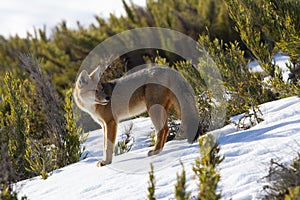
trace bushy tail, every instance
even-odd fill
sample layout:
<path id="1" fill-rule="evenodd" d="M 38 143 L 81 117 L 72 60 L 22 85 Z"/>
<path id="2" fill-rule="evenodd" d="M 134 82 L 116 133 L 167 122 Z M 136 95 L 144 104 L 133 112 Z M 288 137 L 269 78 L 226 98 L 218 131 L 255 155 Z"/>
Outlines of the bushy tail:
<path id="1" fill-rule="evenodd" d="M 199 117 L 198 109 L 193 98 L 194 97 L 190 97 L 188 101 L 183 107 L 181 115 L 182 125 L 184 133 L 189 143 L 192 143 L 196 141 L 199 137 L 199 136 L 203 134 L 203 128 L 200 122 Z"/>
<path id="2" fill-rule="evenodd" d="M 192 142 L 193 143 L 197 141 L 200 136 L 205 134 L 206 130 L 204 128 L 201 123 L 199 123 L 197 133 L 194 138 Z"/>
<path id="3" fill-rule="evenodd" d="M 177 100 L 173 102 L 176 112 L 181 114 L 180 115 L 183 130 L 188 142 L 192 143 L 198 139 L 199 135 L 203 134 L 203 128 L 201 124 L 200 123 L 199 117 L 199 113 L 196 100 L 195 99 L 195 94 L 193 90 L 189 84 L 185 81 L 178 72 L 173 74 L 167 74 L 173 78 L 169 80 L 176 80 L 176 82 L 171 81 L 170 90 L 173 92 L 174 98 L 172 98 Z"/>

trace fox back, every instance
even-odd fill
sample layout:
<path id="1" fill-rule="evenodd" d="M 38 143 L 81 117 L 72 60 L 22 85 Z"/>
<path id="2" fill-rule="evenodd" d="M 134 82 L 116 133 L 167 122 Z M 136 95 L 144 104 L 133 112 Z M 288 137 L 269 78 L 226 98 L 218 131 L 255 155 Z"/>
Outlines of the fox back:
<path id="1" fill-rule="evenodd" d="M 153 155 L 158 153 L 162 150 L 167 138 L 169 130 L 168 125 L 168 117 L 171 111 L 174 110 L 178 119 L 181 119 L 184 132 L 187 136 L 188 142 L 192 142 L 198 137 L 200 130 L 198 114 L 198 110 L 196 106 L 195 97 L 192 89 L 181 76 L 177 71 L 162 67 L 151 67 L 127 75 L 121 78 L 104 83 L 100 82 L 100 78 L 101 70 L 98 68 L 89 75 L 86 71 L 82 71 L 76 82 L 74 93 L 75 102 L 83 111 L 88 112 L 95 121 L 101 124 L 104 128 L 106 159 L 100 162 L 99 166 L 111 163 L 112 159 L 113 145 L 115 141 L 118 122 L 140 114 L 147 111 L 154 125 L 157 136 L 157 140 L 153 150 L 149 151 L 148 155 Z"/>

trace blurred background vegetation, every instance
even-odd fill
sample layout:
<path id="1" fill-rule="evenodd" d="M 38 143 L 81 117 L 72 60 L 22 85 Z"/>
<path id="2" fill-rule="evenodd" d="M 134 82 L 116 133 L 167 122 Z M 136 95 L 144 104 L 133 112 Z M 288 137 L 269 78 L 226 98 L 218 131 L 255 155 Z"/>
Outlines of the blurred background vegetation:
<path id="1" fill-rule="evenodd" d="M 65 89 L 71 87 L 74 82 L 77 73 L 82 61 L 94 47 L 109 37 L 126 30 L 141 27 L 164 27 L 179 31 L 191 37 L 195 40 L 198 40 L 200 34 L 209 32 L 212 38 L 217 37 L 222 39 L 227 42 L 236 40 L 240 41 L 239 34 L 233 30 L 234 23 L 229 17 L 225 3 L 221 0 L 211 0 L 189 1 L 177 0 L 173 1 L 169 0 L 159 1 L 153 0 L 149 0 L 146 7 L 140 7 L 123 2 L 127 16 L 117 17 L 111 14 L 109 19 L 104 19 L 96 15 L 97 24 L 92 24 L 87 28 L 83 28 L 78 21 L 78 29 L 69 29 L 64 21 L 55 27 L 50 36 L 42 29 L 36 30 L 34 35 L 28 34 L 26 38 L 21 38 L 17 36 L 13 36 L 8 39 L 0 38 L 1 49 L 0 53 L 1 67 L 1 74 L 10 71 L 19 76 L 23 76 L 24 72 L 18 66 L 20 52 L 31 53 L 40 60 L 44 72 L 52 79 L 59 94 L 63 95 Z M 134 54 L 132 59 L 128 56 L 124 56 L 130 68 L 131 67 L 145 62 L 142 57 L 138 58 L 138 54 Z M 157 55 L 149 55 L 154 57 Z"/>
<path id="2" fill-rule="evenodd" d="M 95 15 L 96 23 L 90 24 L 88 28 L 84 28 L 79 21 L 77 29 L 69 29 L 65 20 L 58 24 L 50 35 L 43 29 L 36 29 L 34 34 L 27 34 L 27 38 L 21 38 L 17 35 L 6 38 L 0 36 L 0 123 L 1 169 L 8 169 L 0 174 L 0 184 L 5 184 L 41 174 L 45 179 L 48 172 L 76 161 L 80 158 L 82 150 L 80 144 L 84 139 L 82 135 L 82 130 L 76 127 L 76 116 L 72 115 L 72 105 L 70 88 L 72 88 L 79 68 L 83 60 L 93 48 L 106 39 L 120 32 L 139 27 L 163 27 L 179 31 L 191 37 L 205 48 L 219 68 L 226 88 L 226 92 L 230 97 L 226 103 L 227 113 L 226 123 L 231 115 L 247 112 L 249 117 L 253 115 L 253 124 L 258 123 L 262 120 L 258 115 L 258 105 L 271 100 L 299 94 L 300 48 L 300 0 L 295 0 L 178 0 L 147 0 L 146 8 L 122 1 L 127 15 L 119 17 L 111 14 L 108 20 Z M 120 56 L 118 62 L 113 62 L 114 68 L 119 67 L 124 71 L 145 63 L 150 60 L 156 62 L 164 62 L 180 71 L 192 74 L 194 70 L 186 70 L 190 65 L 189 61 L 182 60 L 172 54 L 154 49 L 145 51 L 140 50 Z M 210 119 L 209 112 L 212 106 L 211 92 L 205 85 L 201 85 L 201 90 L 196 91 L 198 99 L 200 113 L 204 123 L 209 123 Z M 272 61 L 273 55 L 278 52 L 287 53 L 291 58 L 292 65 L 288 66 L 291 71 L 289 82 L 283 81 L 279 68 Z M 247 64 L 255 58 L 270 78 L 265 82 L 265 74 L 257 73 L 250 73 Z M 193 75 L 189 82 L 193 84 L 198 83 L 197 76 Z"/>

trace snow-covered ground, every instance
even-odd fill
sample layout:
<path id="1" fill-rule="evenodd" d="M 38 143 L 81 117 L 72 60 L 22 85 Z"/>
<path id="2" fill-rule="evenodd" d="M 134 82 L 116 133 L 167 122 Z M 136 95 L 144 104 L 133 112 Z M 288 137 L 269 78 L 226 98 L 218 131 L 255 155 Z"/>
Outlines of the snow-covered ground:
<path id="1" fill-rule="evenodd" d="M 289 76 L 289 75 L 291 72 L 288 66 L 293 66 L 293 65 L 290 60 L 290 58 L 288 55 L 280 53 L 276 53 L 273 57 L 272 59 L 272 63 L 276 65 L 281 71 L 283 81 L 288 82 Z M 256 60 L 252 61 L 248 64 L 248 66 L 250 71 L 253 72 L 263 73 L 265 72 Z"/>
<path id="2" fill-rule="evenodd" d="M 168 142 L 163 152 L 153 157 L 147 157 L 149 142 L 148 136 L 152 130 L 151 120 L 147 118 L 133 119 L 133 133 L 135 137 L 135 145 L 130 152 L 114 157 L 112 165 L 99 168 L 95 166 L 97 161 L 102 158 L 102 146 L 103 140 L 102 130 L 91 132 L 85 144 L 88 158 L 76 163 L 57 170 L 45 181 L 38 177 L 19 182 L 17 186 L 20 196 L 25 195 L 32 200 L 48 199 L 73 199 L 146 199 L 148 182 L 149 162 L 154 163 L 156 183 L 156 199 L 174 199 L 174 185 L 176 181 L 176 172 L 181 172 L 180 160 L 184 163 L 188 181 L 188 189 L 195 197 L 197 193 L 197 185 L 192 167 L 194 163 L 194 159 L 199 156 L 199 148 L 197 144 L 189 145 L 185 140 Z M 223 199 L 260 199 L 263 187 L 266 183 L 263 177 L 267 175 L 270 161 L 274 159 L 280 162 L 290 162 L 300 150 L 300 100 L 297 96 L 267 103 L 260 106 L 265 121 L 248 130 L 237 131 L 233 123 L 213 132 L 218 138 L 222 153 L 226 159 L 220 164 L 221 180 L 218 188 L 222 193 Z M 120 123 L 118 134 L 121 136 L 129 122 Z"/>

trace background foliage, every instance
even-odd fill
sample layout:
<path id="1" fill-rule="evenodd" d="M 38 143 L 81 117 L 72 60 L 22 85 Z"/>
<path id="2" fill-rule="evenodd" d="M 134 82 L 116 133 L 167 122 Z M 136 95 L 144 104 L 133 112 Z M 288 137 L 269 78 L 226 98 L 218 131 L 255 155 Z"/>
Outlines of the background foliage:
<path id="1" fill-rule="evenodd" d="M 6 38 L 0 36 L 0 108 L 0 123 L 1 167 L 0 180 L 1 188 L 9 188 L 9 183 L 37 175 L 47 178 L 49 172 L 55 169 L 77 161 L 81 155 L 82 130 L 76 127 L 76 116 L 73 116 L 70 89 L 75 81 L 76 75 L 82 61 L 94 47 L 109 37 L 126 30 L 141 27 L 164 27 L 179 31 L 195 39 L 200 45 L 204 46 L 216 64 L 221 73 L 226 89 L 227 123 L 230 116 L 241 113 L 249 114 L 254 124 L 261 122 L 258 105 L 264 102 L 293 95 L 299 95 L 300 51 L 300 0 L 147 0 L 147 6 L 142 8 L 130 3 L 122 2 L 126 11 L 126 16 L 117 17 L 112 14 L 107 20 L 95 15 L 96 22 L 85 29 L 78 21 L 78 27 L 74 29 L 67 28 L 67 24 L 64 20 L 54 28 L 53 33 L 48 34 L 45 29 L 36 29 L 34 34 L 27 34 L 27 38 L 21 38 L 17 35 Z M 196 91 L 204 132 L 208 130 L 210 119 L 210 111 L 213 105 L 210 92 L 199 75 L 195 73 L 190 62 L 170 53 L 154 49 L 146 50 L 139 50 L 123 55 L 115 62 L 110 67 L 114 73 L 106 75 L 105 80 L 120 76 L 130 69 L 148 61 L 162 62 L 180 71 L 193 86 L 197 84 Z M 272 59 L 276 52 L 287 53 L 291 58 L 292 65 L 288 66 L 291 71 L 289 80 L 284 82 L 280 71 Z M 262 67 L 266 73 L 250 73 L 247 66 L 249 62 L 255 58 Z"/>

